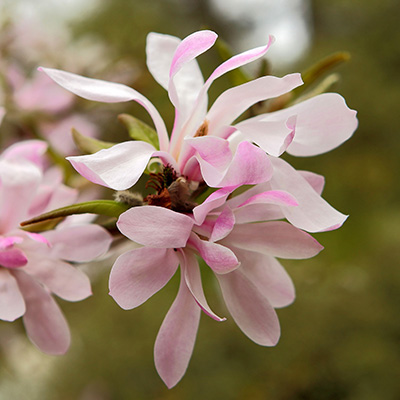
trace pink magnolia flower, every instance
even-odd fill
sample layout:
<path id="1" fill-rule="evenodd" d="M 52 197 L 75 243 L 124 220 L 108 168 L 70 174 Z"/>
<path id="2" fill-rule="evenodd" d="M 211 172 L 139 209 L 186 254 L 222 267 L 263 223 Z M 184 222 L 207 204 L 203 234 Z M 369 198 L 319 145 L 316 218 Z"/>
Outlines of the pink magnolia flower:
<path id="1" fill-rule="evenodd" d="M 323 248 L 311 236 L 286 222 L 269 220 L 283 216 L 278 208 L 298 206 L 296 200 L 286 192 L 269 190 L 255 195 L 251 192 L 231 199 L 221 206 L 219 201 L 209 200 L 212 195 L 202 204 L 194 208 L 193 217 L 161 207 L 150 206 L 134 207 L 121 214 L 117 226 L 126 237 L 144 246 L 125 253 L 116 260 L 110 275 L 110 294 L 123 309 L 131 309 L 140 305 L 164 286 L 175 273 L 179 265 L 181 269 L 181 281 L 178 295 L 163 322 L 156 340 L 154 354 L 157 371 L 168 387 L 174 387 L 185 373 L 194 347 L 201 310 L 217 321 L 225 320 L 214 313 L 207 304 L 202 287 L 199 266 L 196 256 L 202 257 L 218 278 L 224 299 L 233 318 L 247 336 L 260 345 L 271 346 L 276 344 L 280 335 L 279 323 L 274 308 L 288 305 L 294 300 L 294 287 L 289 277 L 275 257 L 301 259 L 315 256 Z M 253 224 L 261 218 L 259 214 L 250 212 L 244 220 L 242 210 L 258 204 L 265 208 L 264 217 L 269 221 Z M 229 194 L 233 188 L 218 190 Z M 236 225 L 235 212 L 240 216 Z M 203 222 L 196 225 L 196 217 Z"/>
<path id="2" fill-rule="evenodd" d="M 43 155 L 46 149 L 46 143 L 39 141 L 25 141 L 12 146 L 5 150 L 0 157 L 0 319 L 11 321 L 22 317 L 28 335 L 32 342 L 43 351 L 50 354 L 64 354 L 70 345 L 70 332 L 66 321 L 52 294 L 69 301 L 79 301 L 91 295 L 90 283 L 86 275 L 65 261 L 84 262 L 89 261 L 103 254 L 108 248 L 111 242 L 109 234 L 102 228 L 96 225 L 66 226 L 38 234 L 30 233 L 19 229 L 19 222 L 38 214 L 73 202 L 77 195 L 76 191 L 61 184 L 61 174 L 55 170 L 42 171 Z"/>

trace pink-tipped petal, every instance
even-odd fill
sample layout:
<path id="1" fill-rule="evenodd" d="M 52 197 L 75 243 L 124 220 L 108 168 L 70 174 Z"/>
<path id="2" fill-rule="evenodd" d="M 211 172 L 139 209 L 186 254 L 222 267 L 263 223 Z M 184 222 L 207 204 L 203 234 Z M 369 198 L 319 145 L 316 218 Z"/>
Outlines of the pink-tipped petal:
<path id="1" fill-rule="evenodd" d="M 224 238 L 231 232 L 235 224 L 235 217 L 233 211 L 229 207 L 225 207 L 215 222 L 209 241 L 215 242 Z"/>
<path id="2" fill-rule="evenodd" d="M 67 157 L 75 169 L 84 177 L 94 183 L 108 187 L 115 190 L 126 190 L 135 184 L 141 176 L 147 165 L 150 159 L 157 150 L 149 143 L 138 141 L 122 142 L 108 149 L 103 149 L 96 153 L 82 156 Z"/>
<path id="3" fill-rule="evenodd" d="M 13 271 L 22 294 L 25 300 L 26 307 L 26 311 L 23 317 L 23 321 L 29 338 L 40 350 L 48 354 L 56 355 L 65 354 L 69 347 L 70 343 L 70 334 L 68 325 L 59 307 L 46 289 L 22 271 Z"/>
<path id="4" fill-rule="evenodd" d="M 143 247 L 125 253 L 118 257 L 111 271 L 109 283 L 110 294 L 122 309 L 131 309 L 140 305 L 160 290 L 172 277 L 178 267 L 179 261 L 175 252 L 171 249 L 162 249 Z"/>
<path id="5" fill-rule="evenodd" d="M 61 86 L 75 94 L 86 99 L 96 101 L 109 103 L 130 101 L 132 100 L 137 102 L 147 110 L 153 120 L 157 132 L 159 137 L 160 149 L 165 151 L 168 147 L 168 136 L 165 125 L 157 110 L 149 100 L 135 90 L 122 84 L 103 81 L 101 80 L 88 78 L 71 73 L 55 69 L 39 67 L 39 70 L 43 71 L 52 79 Z"/>
<path id="6" fill-rule="evenodd" d="M 51 253 L 54 257 L 70 261 L 81 262 L 88 262 L 106 253 L 112 241 L 111 235 L 103 228 L 98 225 L 91 224 L 67 227 L 63 227 L 59 229 L 44 232 L 43 235 L 51 244 Z"/>
<path id="7" fill-rule="evenodd" d="M 266 297 L 260 293 L 258 289 L 243 273 L 240 268 L 226 275 L 217 275 L 218 280 L 221 288 L 223 297 L 229 311 L 239 328 L 252 340 L 256 343 L 263 346 L 273 346 L 277 344 L 280 336 L 280 328 L 278 318 L 273 308 Z"/>
<path id="8" fill-rule="evenodd" d="M 222 127 L 231 125 L 234 120 L 250 107 L 258 102 L 277 97 L 286 93 L 303 84 L 300 74 L 291 74 L 281 78 L 270 76 L 265 76 L 227 90 L 219 96 L 210 109 L 206 117 L 210 122 L 209 128 L 213 135 L 220 136 Z"/>
<path id="9" fill-rule="evenodd" d="M 285 109 L 264 115 L 264 120 L 274 121 L 286 119 L 291 116 L 296 115 L 296 133 L 292 143 L 288 147 L 287 152 L 296 156 L 311 156 L 324 153 L 335 148 L 350 138 L 357 127 L 358 123 L 356 116 L 356 111 L 349 109 L 341 96 L 335 93 L 326 93 L 317 96 Z"/>
<path id="10" fill-rule="evenodd" d="M 225 274 L 230 272 L 239 267 L 240 263 L 234 253 L 227 247 L 223 246 L 219 244 L 200 239 L 197 235 L 193 233 L 189 238 L 188 245 L 197 250 L 200 254 L 203 259 L 212 270 L 217 274 Z"/>
<path id="11" fill-rule="evenodd" d="M 233 252 L 234 251 L 241 263 L 240 270 L 258 289 L 261 294 L 265 296 L 274 308 L 284 307 L 292 303 L 295 298 L 295 289 L 292 280 L 279 262 L 273 257 L 259 253 L 232 247 Z"/>
<path id="12" fill-rule="evenodd" d="M 10 249 L 0 250 L 0 267 L 13 268 L 18 268 L 23 266 L 27 264 L 28 260 L 26 256 L 23 251 L 17 248 L 8 248 Z"/>
<path id="13" fill-rule="evenodd" d="M 192 227 L 194 223 L 193 219 L 183 214 L 175 212 L 166 208 L 154 206 L 141 206 L 139 207 L 134 207 L 121 214 L 117 223 L 117 226 L 121 233 L 130 239 L 142 245 L 158 248 L 180 248 L 185 246 L 190 234 Z"/>
<path id="14" fill-rule="evenodd" d="M 49 145 L 45 142 L 40 140 L 24 140 L 26 141 L 19 142 L 12 145 L 5 150 L 4 151 L 1 156 L 2 159 L 15 160 L 26 160 L 34 163 L 37 167 L 42 168 L 44 159 L 43 157 Z"/>
<path id="15" fill-rule="evenodd" d="M 185 373 L 193 351 L 200 318 L 201 309 L 200 309 L 186 285 L 185 279 L 182 272 L 180 286 L 178 294 L 163 322 L 157 336 L 154 349 L 154 358 L 157 371 L 169 389 L 178 383 Z"/>
<path id="16" fill-rule="evenodd" d="M 341 226 L 348 217 L 336 210 L 321 197 L 300 173 L 283 160 L 278 158 L 270 158 L 274 168 L 274 174 L 270 182 L 273 189 L 287 191 L 295 197 L 299 205 L 295 207 L 288 207 L 282 206 L 282 211 L 287 219 L 294 225 L 299 228 L 311 232 L 317 232 L 335 229 Z"/>
<path id="17" fill-rule="evenodd" d="M 11 273 L 4 268 L 0 268 L 0 319 L 7 321 L 13 321 L 22 316 L 25 312 L 25 304 L 24 300 L 17 283 L 15 279 Z"/>
<path id="18" fill-rule="evenodd" d="M 182 254 L 183 262 L 181 262 L 181 267 L 184 271 L 185 281 L 188 288 L 192 294 L 195 300 L 201 309 L 210 317 L 217 321 L 221 322 L 226 320 L 226 318 L 222 318 L 215 314 L 211 309 L 208 304 L 203 291 L 201 280 L 201 276 L 199 266 L 194 251 L 186 250 L 180 254 Z"/>
<path id="19" fill-rule="evenodd" d="M 312 257 L 319 253 L 323 248 L 312 236 L 296 228 L 290 224 L 282 221 L 273 221 L 271 222 L 264 222 L 256 224 L 244 224 L 236 225 L 234 229 L 222 242 L 226 246 L 232 245 L 236 247 L 269 255 L 281 258 L 296 259 L 303 259 Z"/>

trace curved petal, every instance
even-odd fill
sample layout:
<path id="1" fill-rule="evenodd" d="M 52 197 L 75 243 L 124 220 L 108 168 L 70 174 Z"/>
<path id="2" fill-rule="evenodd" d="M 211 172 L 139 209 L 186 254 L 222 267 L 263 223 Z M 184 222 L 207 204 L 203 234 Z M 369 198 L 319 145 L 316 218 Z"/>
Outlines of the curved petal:
<path id="1" fill-rule="evenodd" d="M 26 256 L 23 251 L 17 248 L 7 248 L 9 249 L 0 250 L 0 269 L 1 267 L 12 268 L 16 268 L 21 267 L 27 264 L 28 260 Z"/>
<path id="2" fill-rule="evenodd" d="M 271 190 L 259 193 L 252 196 L 238 206 L 238 208 L 244 207 L 248 205 L 255 204 L 271 204 L 289 206 L 297 206 L 298 204 L 295 198 L 289 193 L 284 191 L 278 190 Z"/>
<path id="3" fill-rule="evenodd" d="M 297 172 L 304 178 L 317 193 L 319 195 L 321 195 L 323 191 L 325 183 L 325 177 L 319 174 L 310 171 L 298 170 Z"/>
<path id="4" fill-rule="evenodd" d="M 286 122 L 285 120 L 279 121 L 258 121 L 248 120 L 238 124 L 236 127 L 241 133 L 245 139 L 255 143 L 263 149 L 264 151 L 273 156 L 278 157 L 285 151 L 292 141 L 295 135 L 295 118 L 289 118 Z"/>
<path id="5" fill-rule="evenodd" d="M 295 73 L 281 78 L 270 76 L 265 76 L 227 90 L 218 97 L 211 107 L 206 117 L 209 121 L 209 129 L 212 135 L 219 136 L 222 134 L 222 128 L 229 125 L 245 111 L 250 107 L 258 102 L 277 97 L 286 93 L 303 84 L 300 74 Z"/>
<path id="6" fill-rule="evenodd" d="M 235 217 L 233 211 L 229 207 L 225 207 L 216 220 L 209 240 L 212 242 L 215 242 L 224 238 L 231 232 L 235 224 Z"/>
<path id="7" fill-rule="evenodd" d="M 110 275 L 109 284 L 110 294 L 121 308 L 126 309 L 131 309 L 140 305 L 160 290 L 172 277 L 178 267 L 179 261 L 177 256 L 173 250 L 143 247 L 125 253 L 118 257 L 112 268 Z"/>
<path id="8" fill-rule="evenodd" d="M 323 248 L 312 236 L 296 228 L 290 224 L 282 221 L 273 221 L 271 222 L 265 222 L 254 224 L 246 224 L 236 225 L 233 230 L 221 243 L 227 246 L 232 245 L 242 249 L 259 252 L 265 254 L 281 258 L 298 259 L 310 258 L 319 253 Z"/>
<path id="9" fill-rule="evenodd" d="M 157 150 L 149 143 L 138 141 L 130 141 L 117 144 L 110 148 L 101 150 L 96 153 L 88 155 L 80 156 L 67 157 L 77 172 L 87 179 L 94 183 L 108 187 L 115 190 L 126 190 L 135 184 L 141 176 L 147 165 L 150 159 Z"/>
<path id="10" fill-rule="evenodd" d="M 336 210 L 321 197 L 300 173 L 283 160 L 278 158 L 270 158 L 274 169 L 274 173 L 270 183 L 272 188 L 278 190 L 284 190 L 290 192 L 296 199 L 299 205 L 295 207 L 281 207 L 282 211 L 289 222 L 301 229 L 311 232 L 317 232 L 336 229 L 342 225 L 348 217 Z"/>
<path id="11" fill-rule="evenodd" d="M 79 301 L 84 299 L 92 294 L 90 282 L 89 278 L 78 268 L 55 258 L 51 258 L 46 255 L 39 252 L 35 253 L 31 252 L 29 255 L 29 260 L 24 269 L 25 272 L 36 279 L 43 284 L 53 293 L 65 300 L 70 301 Z"/>
<path id="12" fill-rule="evenodd" d="M 181 268 L 183 269 L 185 280 L 187 286 L 200 308 L 210 317 L 217 321 L 221 322 L 226 320 L 226 318 L 222 318 L 215 314 L 210 308 L 205 297 L 202 286 L 201 280 L 201 276 L 199 266 L 196 258 L 194 252 L 186 250 L 181 253 L 184 260 L 181 263 Z"/>
<path id="13" fill-rule="evenodd" d="M 21 291 L 24 297 L 26 306 L 26 311 L 23 317 L 23 321 L 29 338 L 40 350 L 48 354 L 56 355 L 63 354 L 68 350 L 70 343 L 70 333 L 67 322 L 60 309 L 48 291 L 27 275 L 21 271 L 13 271 Z"/>
<path id="14" fill-rule="evenodd" d="M 285 119 L 296 114 L 296 133 L 294 138 L 287 150 L 288 153 L 296 156 L 311 156 L 324 153 L 335 148 L 350 138 L 357 127 L 358 123 L 355 111 L 348 108 L 343 97 L 335 93 L 325 93 L 304 101 L 286 109 L 281 110 L 268 114 L 264 114 L 263 119 L 267 121 L 273 121 Z"/>
<path id="15" fill-rule="evenodd" d="M 265 296 L 274 308 L 284 307 L 292 303 L 295 298 L 295 289 L 292 280 L 279 262 L 273 257 L 256 252 L 240 249 L 236 247 L 232 247 L 233 252 L 234 251 L 241 263 L 240 270 L 258 289 L 261 294 Z"/>
<path id="16" fill-rule="evenodd" d="M 121 214 L 117 223 L 117 226 L 121 233 L 130 239 L 142 245 L 158 248 L 180 248 L 185 246 L 190 234 L 192 227 L 194 223 L 193 219 L 183 214 L 175 212 L 166 208 L 154 206 L 141 206 L 134 207 Z"/>
<path id="17" fill-rule="evenodd" d="M 13 321 L 22 316 L 25 312 L 25 304 L 24 300 L 17 283 L 15 279 L 11 273 L 4 268 L 0 268 L 0 319 L 7 321 Z"/>
<path id="18" fill-rule="evenodd" d="M 112 241 L 111 235 L 103 228 L 98 225 L 91 224 L 66 227 L 63 227 L 59 229 L 43 232 L 43 236 L 51 243 L 51 253 L 54 257 L 70 261 L 81 262 L 85 262 L 90 261 L 106 253 Z"/>
<path id="19" fill-rule="evenodd" d="M 156 109 L 151 102 L 137 91 L 129 87 L 122 84 L 109 82 L 85 77 L 56 69 L 39 67 L 39 70 L 44 72 L 59 85 L 79 96 L 89 100 L 110 103 L 132 101 L 136 101 L 146 109 L 150 115 L 156 128 L 159 138 L 160 150 L 167 150 L 169 141 L 167 131 L 164 122 Z"/>
<path id="20" fill-rule="evenodd" d="M 252 340 L 259 345 L 268 346 L 274 346 L 278 342 L 280 335 L 280 330 L 279 321 L 274 309 L 271 305 L 266 297 L 260 293 L 257 287 L 242 273 L 241 268 L 228 274 L 217 276 L 222 292 L 223 297 L 229 311 L 239 328 Z"/>
<path id="21" fill-rule="evenodd" d="M 185 283 L 185 279 L 182 271 L 180 287 L 178 294 L 163 322 L 157 336 L 154 349 L 154 358 L 157 371 L 169 389 L 176 385 L 185 373 L 192 354 L 196 338 L 200 317 L 201 310 Z"/>
<path id="22" fill-rule="evenodd" d="M 217 274 L 225 274 L 230 272 L 239 267 L 240 264 L 235 255 L 229 248 L 215 243 L 200 239 L 197 235 L 193 233 L 188 240 L 188 244 L 197 250 L 200 254 L 203 259 L 212 270 Z"/>
<path id="23" fill-rule="evenodd" d="M 42 168 L 43 166 L 43 157 L 48 147 L 47 143 L 41 140 L 26 140 L 13 144 L 3 151 L 1 158 L 10 160 L 14 159 L 20 159 L 29 161 L 35 164 L 37 167 Z"/>

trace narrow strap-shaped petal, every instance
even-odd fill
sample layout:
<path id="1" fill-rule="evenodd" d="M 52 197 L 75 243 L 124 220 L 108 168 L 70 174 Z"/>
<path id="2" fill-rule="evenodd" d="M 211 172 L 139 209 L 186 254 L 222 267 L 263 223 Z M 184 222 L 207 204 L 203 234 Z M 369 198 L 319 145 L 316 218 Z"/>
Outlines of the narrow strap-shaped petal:
<path id="1" fill-rule="evenodd" d="M 334 93 L 325 93 L 317 96 L 282 110 L 260 116 L 259 117 L 267 121 L 273 121 L 285 119 L 296 114 L 296 133 L 292 143 L 288 146 L 287 153 L 297 156 L 311 156 L 321 154 L 331 150 L 335 148 L 350 138 L 357 127 L 358 123 L 356 116 L 356 111 L 349 109 L 341 95 Z"/>
<path id="2" fill-rule="evenodd" d="M 201 276 L 199 266 L 195 254 L 190 249 L 185 249 L 185 251 L 181 251 L 182 262 L 180 264 L 183 270 L 186 284 L 192 295 L 199 306 L 207 315 L 217 321 L 221 322 L 226 320 L 226 318 L 222 318 L 215 314 L 211 309 L 208 304 L 203 291 L 201 280 Z"/>
<path id="3" fill-rule="evenodd" d="M 227 236 L 232 230 L 235 224 L 235 217 L 233 212 L 230 207 L 225 207 L 220 214 L 215 222 L 209 241 L 215 242 L 220 240 Z"/>
<path id="4" fill-rule="evenodd" d="M 98 225 L 92 224 L 89 224 L 58 228 L 60 229 L 43 232 L 43 236 L 51 243 L 51 253 L 54 257 L 70 261 L 81 262 L 88 262 L 106 253 L 112 241 L 112 237 L 105 229 Z"/>
<path id="5" fill-rule="evenodd" d="M 276 190 L 285 190 L 292 194 L 296 199 L 299 205 L 295 207 L 281 207 L 285 216 L 292 224 L 301 229 L 311 232 L 317 232 L 336 229 L 342 225 L 348 217 L 335 209 L 322 198 L 307 181 L 304 177 L 285 161 L 279 158 L 270 158 L 274 169 L 274 173 L 270 183 L 272 188 Z"/>
<path id="6" fill-rule="evenodd" d="M 118 257 L 114 264 L 110 274 L 109 284 L 110 294 L 122 309 L 132 309 L 142 304 L 149 298 L 159 291 L 172 277 L 178 267 L 179 261 L 175 252 L 171 249 L 162 249 L 156 248 L 144 247 L 129 251 Z"/>
<path id="7" fill-rule="evenodd" d="M 300 74 L 291 74 L 281 78 L 270 76 L 265 76 L 227 90 L 220 95 L 211 107 L 206 117 L 209 122 L 209 129 L 212 135 L 219 136 L 223 133 L 222 128 L 229 125 L 245 111 L 250 107 L 258 102 L 277 97 L 286 93 L 297 87 L 303 83 Z"/>
<path id="8" fill-rule="evenodd" d="M 13 271 L 25 300 L 26 307 L 26 311 L 23 317 L 23 321 L 29 338 L 43 352 L 54 355 L 63 354 L 68 350 L 70 343 L 70 331 L 66 320 L 59 307 L 46 289 L 22 271 Z"/>
<path id="9" fill-rule="evenodd" d="M 142 245 L 158 248 L 180 248 L 185 246 L 190 234 L 194 222 L 193 218 L 166 208 L 154 206 L 141 206 L 139 207 L 133 207 L 120 215 L 117 226 L 121 233 L 130 239 Z"/>
<path id="10" fill-rule="evenodd" d="M 263 192 L 259 193 L 252 196 L 245 201 L 236 207 L 239 208 L 244 207 L 251 204 L 272 204 L 288 206 L 298 206 L 298 203 L 293 195 L 285 191 L 277 190 L 270 190 Z"/>
<path id="11" fill-rule="evenodd" d="M 280 335 L 280 330 L 279 321 L 274 309 L 264 295 L 260 293 L 258 289 L 243 273 L 240 268 L 226 275 L 217 275 L 223 297 L 229 311 L 239 328 L 252 340 L 259 345 L 268 346 L 274 346 L 278 342 Z"/>
<path id="12" fill-rule="evenodd" d="M 273 221 L 269 222 L 264 222 L 256 224 L 244 224 L 236 225 L 232 232 L 220 242 L 227 246 L 232 245 L 247 250 L 254 251 L 281 258 L 298 259 L 310 258 L 319 253 L 323 248 L 312 236 L 296 228 L 290 224 L 282 221 Z"/>
<path id="13" fill-rule="evenodd" d="M 197 250 L 200 254 L 203 259 L 212 270 L 217 274 L 225 274 L 230 272 L 239 267 L 240 263 L 235 255 L 229 248 L 222 245 L 205 240 L 200 239 L 196 234 L 192 233 L 188 241 L 188 245 Z"/>
<path id="14" fill-rule="evenodd" d="M 71 265 L 56 258 L 49 257 L 48 254 L 37 251 L 35 252 L 31 250 L 28 254 L 29 256 L 29 262 L 24 268 L 25 272 L 47 287 L 53 293 L 67 301 L 79 301 L 84 299 L 92 294 L 90 282 L 89 278 L 77 267 Z"/>
<path id="15" fill-rule="evenodd" d="M 25 304 L 24 300 L 17 283 L 12 273 L 4 268 L 0 268 L 0 320 L 13 321 L 22 316 L 25 312 Z"/>
<path id="16" fill-rule="evenodd" d="M 41 67 L 38 69 L 43 71 L 52 79 L 61 86 L 75 94 L 86 99 L 96 101 L 110 103 L 132 101 L 136 101 L 146 109 L 152 118 L 158 134 L 160 147 L 161 150 L 167 150 L 169 141 L 167 131 L 164 123 L 158 111 L 148 99 L 135 90 L 123 84 L 109 82 L 101 80 L 88 78 L 71 73 L 55 69 Z"/>
<path id="17" fill-rule="evenodd" d="M 94 183 L 108 187 L 115 190 L 124 190 L 129 188 L 135 184 L 141 176 L 147 165 L 150 159 L 157 150 L 149 143 L 138 141 L 130 141 L 117 144 L 110 148 L 101 150 L 96 153 L 88 155 L 68 157 L 67 158 L 75 169 L 84 177 Z"/>
<path id="18" fill-rule="evenodd" d="M 291 279 L 283 267 L 274 257 L 259 253 L 232 247 L 233 252 L 234 251 L 241 263 L 240 270 L 258 289 L 261 294 L 265 296 L 274 308 L 287 306 L 293 302 L 295 298 L 295 289 Z"/>
<path id="19" fill-rule="evenodd" d="M 196 338 L 200 317 L 201 310 L 188 288 L 182 271 L 180 287 L 178 294 L 163 322 L 157 336 L 154 349 L 154 355 L 155 365 L 158 373 L 169 389 L 178 383 L 185 373 L 192 354 Z"/>

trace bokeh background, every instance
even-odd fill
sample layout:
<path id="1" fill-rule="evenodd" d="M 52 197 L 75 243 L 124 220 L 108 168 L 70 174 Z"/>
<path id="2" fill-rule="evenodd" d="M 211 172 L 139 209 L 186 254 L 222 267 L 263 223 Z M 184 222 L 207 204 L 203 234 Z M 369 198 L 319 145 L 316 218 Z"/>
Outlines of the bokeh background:
<path id="1" fill-rule="evenodd" d="M 95 0 L 80 2 L 3 0 L 1 4 L 1 72 L 15 63 L 26 79 L 30 79 L 38 65 L 57 67 L 89 76 L 123 82 L 142 92 L 154 103 L 171 127 L 173 111 L 166 94 L 152 79 L 145 66 L 145 37 L 150 30 L 182 37 L 204 27 L 215 30 L 236 52 L 265 43 L 269 32 L 278 38 L 267 58 L 272 75 L 281 76 L 289 72 L 300 72 L 327 55 L 337 51 L 349 51 L 352 59 L 334 69 L 336 82 L 331 89 L 342 94 L 351 108 L 358 110 L 359 128 L 349 141 L 330 153 L 306 159 L 287 158 L 294 166 L 323 174 L 326 178 L 325 198 L 339 210 L 351 216 L 340 230 L 314 235 L 326 248 L 317 258 L 301 261 L 283 261 L 296 286 L 297 298 L 293 305 L 278 311 L 282 329 L 281 340 L 275 348 L 263 348 L 248 340 L 231 320 L 220 324 L 202 315 L 196 346 L 186 375 L 174 389 L 168 390 L 157 375 L 153 362 L 153 345 L 159 327 L 177 291 L 178 278 L 138 309 L 127 311 L 120 309 L 108 294 L 107 275 L 113 260 L 101 263 L 90 270 L 94 283 L 92 297 L 78 304 L 60 302 L 72 329 L 73 343 L 67 355 L 58 358 L 44 355 L 30 344 L 19 321 L 12 324 L 0 321 L 0 399 L 39 400 L 212 399 L 341 400 L 400 399 L 400 253 L 399 154 L 400 32 L 399 27 L 400 3 L 395 0 L 291 0 L 279 1 L 257 0 Z M 90 116 L 90 129 L 97 129 L 106 140 L 127 140 L 127 134 L 116 118 L 119 113 L 128 112 L 148 122 L 148 116 L 136 104 L 102 105 L 79 100 L 68 106 L 75 111 Z M 8 114 L 1 128 L 0 145 L 26 136 L 29 118 L 42 111 L 30 110 L 19 119 L 18 109 Z M 225 312 L 212 277 L 204 275 L 206 291 L 212 305 L 220 314 Z M 217 51 L 212 50 L 198 59 L 206 77 L 220 61 Z M 229 78 L 222 78 L 210 93 L 213 98 L 229 84 Z M 2 103 L 10 101 L 5 94 Z"/>

